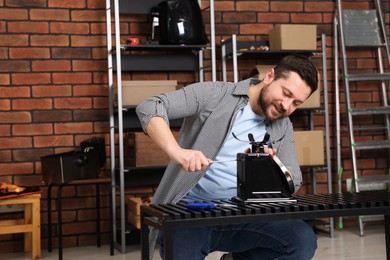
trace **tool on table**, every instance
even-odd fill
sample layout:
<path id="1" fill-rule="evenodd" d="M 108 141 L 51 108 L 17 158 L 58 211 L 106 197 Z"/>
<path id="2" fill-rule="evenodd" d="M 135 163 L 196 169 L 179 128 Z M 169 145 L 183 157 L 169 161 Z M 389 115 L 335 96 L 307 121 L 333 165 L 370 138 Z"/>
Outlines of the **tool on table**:
<path id="1" fill-rule="evenodd" d="M 184 206 L 188 208 L 189 209 L 197 209 L 195 210 L 205 209 L 222 208 L 227 207 L 231 208 L 233 207 L 237 207 L 237 206 L 233 204 L 224 203 L 218 204 L 220 203 L 206 202 L 192 202 L 194 203 L 189 203 Z"/>

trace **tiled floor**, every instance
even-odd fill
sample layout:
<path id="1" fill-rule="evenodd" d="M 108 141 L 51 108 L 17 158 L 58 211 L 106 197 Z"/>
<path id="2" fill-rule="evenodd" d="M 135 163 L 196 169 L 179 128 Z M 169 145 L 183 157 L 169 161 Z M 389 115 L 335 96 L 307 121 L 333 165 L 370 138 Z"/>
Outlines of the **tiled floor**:
<path id="1" fill-rule="evenodd" d="M 318 234 L 319 242 L 318 240 L 319 247 L 313 260 L 327 260 L 331 259 L 350 260 L 366 259 L 375 260 L 379 260 L 386 259 L 384 224 L 371 222 L 365 226 L 365 233 L 364 237 L 360 237 L 358 227 L 353 226 L 342 230 L 335 230 L 335 236 L 332 238 L 325 234 Z M 133 246 L 128 248 L 128 253 L 124 254 L 116 251 L 114 256 L 109 256 L 109 247 L 106 245 L 100 248 L 90 247 L 64 248 L 63 260 L 107 260 L 141 260 L 139 246 Z M 0 254 L 0 259 L 9 260 L 26 260 L 31 259 L 31 255 L 22 253 L 4 254 Z M 49 259 L 51 260 L 58 259 L 57 249 L 50 253 L 46 250 L 42 250 L 42 259 Z M 158 260 L 162 259 L 156 254 L 154 259 Z"/>

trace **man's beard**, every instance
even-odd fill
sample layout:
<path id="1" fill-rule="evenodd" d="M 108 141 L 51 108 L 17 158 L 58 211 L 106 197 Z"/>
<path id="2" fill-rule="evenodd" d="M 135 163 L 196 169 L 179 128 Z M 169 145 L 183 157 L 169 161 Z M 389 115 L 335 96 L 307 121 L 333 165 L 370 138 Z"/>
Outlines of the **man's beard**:
<path id="1" fill-rule="evenodd" d="M 264 86 L 260 93 L 258 101 L 258 105 L 260 106 L 262 110 L 264 115 L 268 121 L 273 121 L 277 119 L 281 118 L 285 116 L 285 111 L 282 107 L 272 103 L 268 103 L 265 96 L 267 92 L 269 89 L 270 85 Z M 279 112 L 279 116 L 277 117 L 272 117 L 269 110 L 272 107 L 270 106 L 274 106 L 277 111 Z"/>

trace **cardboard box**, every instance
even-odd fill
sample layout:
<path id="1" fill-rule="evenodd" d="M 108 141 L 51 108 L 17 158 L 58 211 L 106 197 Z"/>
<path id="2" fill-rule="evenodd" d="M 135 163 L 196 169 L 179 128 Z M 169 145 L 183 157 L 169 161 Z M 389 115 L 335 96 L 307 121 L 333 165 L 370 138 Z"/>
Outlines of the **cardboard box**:
<path id="1" fill-rule="evenodd" d="M 152 96 L 159 95 L 163 93 L 176 90 L 177 86 L 177 80 L 157 80 L 143 81 L 139 81 L 133 80 L 135 81 L 122 81 L 122 106 L 136 106 L 141 103 L 148 98 Z M 117 92 L 115 94 L 115 100 L 117 100 Z M 117 91 L 115 87 L 115 91 Z"/>
<path id="2" fill-rule="evenodd" d="M 256 69 L 258 72 L 258 78 L 261 80 L 263 80 L 265 76 L 268 71 L 276 66 L 276 64 L 271 64 L 269 65 L 256 65 Z"/>
<path id="3" fill-rule="evenodd" d="M 141 224 L 140 223 L 140 206 L 143 205 L 148 205 L 150 204 L 153 197 L 142 198 L 138 197 L 130 197 L 126 199 L 126 201 L 128 222 L 138 229 L 140 229 Z"/>
<path id="4" fill-rule="evenodd" d="M 316 25 L 287 24 L 279 24 L 269 31 L 269 42 L 271 51 L 276 50 L 317 50 L 317 30 Z"/>
<path id="5" fill-rule="evenodd" d="M 169 158 L 150 138 L 142 132 L 129 132 L 124 134 L 124 150 L 125 162 L 126 166 L 139 167 L 162 166 L 166 166 L 169 162 Z M 174 129 L 173 133 L 177 140 L 179 136 L 179 131 L 175 130 Z"/>
<path id="6" fill-rule="evenodd" d="M 298 159 L 300 166 L 324 165 L 324 135 L 322 130 L 314 130 L 310 131 L 294 131 L 295 147 Z"/>
<path id="7" fill-rule="evenodd" d="M 313 92 L 311 96 L 302 104 L 298 107 L 299 109 L 308 108 L 319 108 L 321 107 L 320 94 L 321 92 L 320 87 L 320 83 L 319 86 L 315 92 Z"/>

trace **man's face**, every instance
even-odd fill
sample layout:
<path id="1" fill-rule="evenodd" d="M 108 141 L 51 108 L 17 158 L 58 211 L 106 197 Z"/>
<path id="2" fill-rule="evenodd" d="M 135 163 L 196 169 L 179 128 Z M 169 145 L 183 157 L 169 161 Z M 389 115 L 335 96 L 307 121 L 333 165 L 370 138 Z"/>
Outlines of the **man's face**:
<path id="1" fill-rule="evenodd" d="M 258 102 L 258 104 L 261 108 L 266 118 L 272 121 L 284 117 L 291 115 L 295 111 L 297 107 L 301 104 L 310 96 L 311 90 L 309 86 L 302 80 L 298 74 L 294 72 L 290 72 L 286 79 L 281 78 L 277 80 L 269 79 L 265 81 L 266 85 L 262 88 Z"/>

